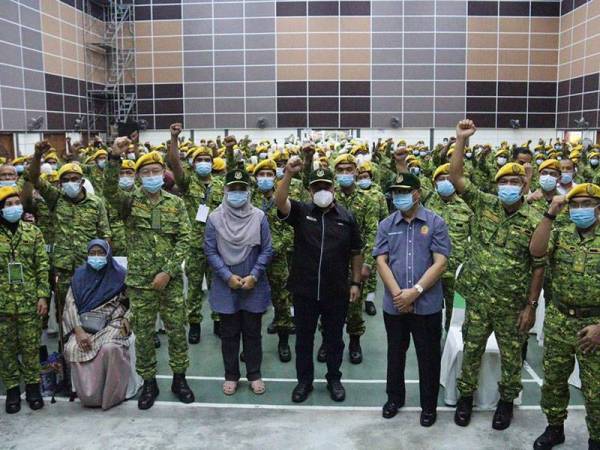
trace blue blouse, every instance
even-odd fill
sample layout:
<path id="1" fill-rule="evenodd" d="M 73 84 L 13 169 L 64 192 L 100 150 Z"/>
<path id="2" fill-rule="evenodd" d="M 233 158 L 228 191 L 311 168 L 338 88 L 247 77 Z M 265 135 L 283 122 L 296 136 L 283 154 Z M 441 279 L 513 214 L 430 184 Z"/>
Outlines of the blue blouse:
<path id="1" fill-rule="evenodd" d="M 266 274 L 266 269 L 273 256 L 271 236 L 268 220 L 265 214 L 262 221 L 260 229 L 261 237 L 261 245 L 253 247 L 247 258 L 239 264 L 231 266 L 226 265 L 218 251 L 217 244 L 217 233 L 209 215 L 205 228 L 204 251 L 212 270 L 212 281 L 209 294 L 209 302 L 213 311 L 225 314 L 233 314 L 241 310 L 256 313 L 264 313 L 271 303 L 271 289 Z M 235 274 L 243 278 L 252 274 L 258 280 L 254 288 L 248 291 L 240 289 L 236 290 L 230 288 L 228 284 L 230 277 Z"/>

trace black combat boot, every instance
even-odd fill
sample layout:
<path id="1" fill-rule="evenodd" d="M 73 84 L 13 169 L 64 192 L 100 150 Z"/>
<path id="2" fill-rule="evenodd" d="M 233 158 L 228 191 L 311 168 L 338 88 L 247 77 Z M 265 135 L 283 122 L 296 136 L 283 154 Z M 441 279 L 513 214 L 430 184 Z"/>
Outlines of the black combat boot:
<path id="1" fill-rule="evenodd" d="M 156 398 L 159 394 L 159 390 L 155 378 L 151 378 L 153 379 L 145 380 L 141 390 L 140 395 L 138 399 L 138 408 L 142 410 L 146 410 L 152 407 Z"/>
<path id="2" fill-rule="evenodd" d="M 7 414 L 13 414 L 19 412 L 21 408 L 20 387 L 16 386 L 7 390 L 6 394 L 6 398 L 5 409 Z"/>
<path id="3" fill-rule="evenodd" d="M 289 336 L 288 332 L 284 331 L 279 331 L 278 334 L 279 338 L 278 349 L 278 353 L 280 361 L 285 363 L 291 361 L 291 350 L 288 342 Z"/>
<path id="4" fill-rule="evenodd" d="M 455 414 L 454 419 L 455 423 L 460 426 L 465 427 L 469 425 L 471 418 L 472 411 L 473 405 L 473 396 L 465 397 L 461 396 L 457 402 Z"/>
<path id="5" fill-rule="evenodd" d="M 361 345 L 360 344 L 360 336 L 350 336 L 349 351 L 350 362 L 353 364 L 360 364 L 363 358 Z"/>
<path id="6" fill-rule="evenodd" d="M 197 344 L 200 342 L 201 336 L 201 327 L 200 323 L 190 323 L 189 327 L 188 336 L 188 340 L 189 344 Z"/>
<path id="7" fill-rule="evenodd" d="M 171 389 L 172 392 L 178 396 L 179 400 L 183 403 L 190 403 L 194 402 L 195 398 L 193 392 L 188 385 L 184 373 L 179 374 L 174 374 Z"/>
<path id="8" fill-rule="evenodd" d="M 365 301 L 365 311 L 367 315 L 371 316 L 375 316 L 377 312 L 374 302 L 370 301 Z"/>
<path id="9" fill-rule="evenodd" d="M 494 415 L 492 424 L 492 428 L 496 430 L 502 430 L 506 429 L 510 426 L 513 415 L 513 402 L 500 399 L 498 403 L 496 411 Z"/>
<path id="10" fill-rule="evenodd" d="M 40 387 L 39 383 L 35 383 L 31 384 L 26 384 L 26 399 L 29 405 L 32 410 L 38 410 L 44 407 L 44 402 L 41 394 Z"/>
<path id="11" fill-rule="evenodd" d="M 564 425 L 548 425 L 545 430 L 543 434 L 538 437 L 535 441 L 533 446 L 534 450 L 550 450 L 555 446 L 561 444 L 565 442 Z"/>

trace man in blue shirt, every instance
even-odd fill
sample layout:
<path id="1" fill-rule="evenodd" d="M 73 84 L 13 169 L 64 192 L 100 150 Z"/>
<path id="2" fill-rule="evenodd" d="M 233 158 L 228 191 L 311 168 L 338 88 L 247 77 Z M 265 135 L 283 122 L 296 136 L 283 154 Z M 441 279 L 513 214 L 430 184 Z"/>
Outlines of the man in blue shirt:
<path id="1" fill-rule="evenodd" d="M 414 340 L 418 360 L 420 396 L 422 410 L 420 422 L 423 427 L 435 424 L 439 384 L 441 351 L 440 347 L 443 298 L 441 277 L 445 271 L 451 248 L 447 225 L 443 219 L 420 204 L 420 182 L 418 177 L 408 173 L 399 173 L 389 188 L 396 211 L 379 224 L 373 255 L 377 261 L 377 268 L 385 286 L 383 306 L 388 345 L 387 360 L 387 380 L 386 391 L 389 399 L 383 407 L 383 418 L 393 418 L 405 401 L 404 369 L 411 333 Z"/>

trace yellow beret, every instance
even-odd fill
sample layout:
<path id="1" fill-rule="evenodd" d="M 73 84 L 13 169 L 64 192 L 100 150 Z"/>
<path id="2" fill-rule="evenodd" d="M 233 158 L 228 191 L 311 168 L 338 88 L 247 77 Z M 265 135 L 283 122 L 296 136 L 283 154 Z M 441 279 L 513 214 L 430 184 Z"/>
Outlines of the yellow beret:
<path id="1" fill-rule="evenodd" d="M 12 162 L 13 165 L 19 165 L 24 163 L 30 158 L 26 156 L 20 156 L 22 157 L 15 158 Z"/>
<path id="2" fill-rule="evenodd" d="M 544 160 L 546 159 L 546 155 L 544 153 L 538 152 L 534 155 L 534 159 L 536 160 L 540 159 Z"/>
<path id="3" fill-rule="evenodd" d="M 518 175 L 519 176 L 525 176 L 525 170 L 523 166 L 517 163 L 508 163 L 501 167 L 498 171 L 495 177 L 496 183 L 501 177 L 506 176 Z"/>
<path id="4" fill-rule="evenodd" d="M 360 164 L 358 168 L 358 174 L 366 172 L 373 174 L 373 164 L 369 161 L 364 161 L 364 162 Z"/>
<path id="5" fill-rule="evenodd" d="M 271 170 L 275 172 L 277 168 L 277 166 L 274 160 L 270 159 L 265 159 L 256 165 L 254 169 L 254 175 L 255 175 L 261 170 Z"/>
<path id="6" fill-rule="evenodd" d="M 47 181 L 47 182 L 52 183 L 59 181 L 58 172 L 56 171 L 51 171 L 53 172 L 47 174 L 45 173 L 40 175 L 40 178 Z"/>
<path id="7" fill-rule="evenodd" d="M 451 156 L 453 153 L 455 149 L 456 148 L 452 147 L 447 151 L 446 156 L 447 158 L 451 157 Z"/>
<path id="8" fill-rule="evenodd" d="M 220 171 L 225 170 L 226 168 L 226 161 L 222 158 L 218 157 L 213 159 L 213 170 Z"/>
<path id="9" fill-rule="evenodd" d="M 53 159 L 58 161 L 58 159 L 59 159 L 57 155 L 54 151 L 51 151 L 45 155 L 44 158 L 45 161 L 49 159 Z"/>
<path id="10" fill-rule="evenodd" d="M 509 153 L 507 148 L 500 148 L 495 154 L 496 157 L 503 156 L 504 156 L 508 157 Z"/>
<path id="11" fill-rule="evenodd" d="M 58 174 L 59 180 L 64 174 L 71 173 L 75 173 L 80 175 L 83 176 L 83 171 L 80 165 L 75 163 L 68 163 L 59 168 Z"/>
<path id="12" fill-rule="evenodd" d="M 596 158 L 600 158 L 600 153 L 596 151 L 593 151 L 588 154 L 588 159 Z"/>
<path id="13" fill-rule="evenodd" d="M 545 169 L 551 169 L 555 170 L 559 172 L 561 171 L 560 165 L 560 161 L 559 161 L 555 159 L 548 159 L 541 163 L 539 167 L 539 171 L 541 171 Z"/>
<path id="14" fill-rule="evenodd" d="M 102 148 L 94 153 L 90 159 L 90 160 L 94 160 L 101 156 L 105 156 L 106 157 L 108 156 L 108 152 Z"/>
<path id="15" fill-rule="evenodd" d="M 600 186 L 590 183 L 585 183 L 574 186 L 567 194 L 565 199 L 570 200 L 575 197 L 584 197 L 595 198 L 600 199 Z"/>
<path id="16" fill-rule="evenodd" d="M 334 164 L 334 168 L 338 166 L 336 165 L 343 164 L 352 164 L 356 165 L 356 159 L 353 155 L 349 154 L 342 154 L 335 159 Z"/>
<path id="17" fill-rule="evenodd" d="M 278 150 L 273 154 L 272 158 L 274 161 L 287 160 L 289 159 L 289 153 L 285 150 Z"/>
<path id="18" fill-rule="evenodd" d="M 0 201 L 3 201 L 12 196 L 19 195 L 17 188 L 10 186 L 0 187 Z"/>
<path id="19" fill-rule="evenodd" d="M 188 157 L 188 158 L 192 156 L 194 152 L 199 148 L 197 147 L 192 147 L 186 150 L 186 157 Z"/>
<path id="20" fill-rule="evenodd" d="M 449 174 L 450 163 L 446 163 L 438 167 L 435 171 L 433 175 L 433 180 L 434 180 L 440 175 L 445 174 Z"/>
<path id="21" fill-rule="evenodd" d="M 253 164 L 247 164 L 245 170 L 246 168 L 246 172 L 250 173 L 254 173 L 254 169 L 255 165 Z"/>
<path id="22" fill-rule="evenodd" d="M 136 172 L 142 167 L 151 164 L 161 164 L 164 168 L 164 161 L 162 156 L 158 151 L 154 151 L 140 157 L 135 164 L 135 168 Z"/>
<path id="23" fill-rule="evenodd" d="M 415 158 L 409 162 L 408 161 L 408 166 L 411 167 L 421 167 L 422 165 L 421 161 Z"/>
<path id="24" fill-rule="evenodd" d="M 123 160 L 121 165 L 121 169 L 131 169 L 135 170 L 135 162 L 131 160 L 125 159 L 127 160 Z"/>
<path id="25" fill-rule="evenodd" d="M 190 157 L 192 157 L 192 161 L 199 156 L 210 156 L 212 159 L 213 155 L 212 151 L 210 148 L 202 146 L 203 147 L 197 147 Z"/>

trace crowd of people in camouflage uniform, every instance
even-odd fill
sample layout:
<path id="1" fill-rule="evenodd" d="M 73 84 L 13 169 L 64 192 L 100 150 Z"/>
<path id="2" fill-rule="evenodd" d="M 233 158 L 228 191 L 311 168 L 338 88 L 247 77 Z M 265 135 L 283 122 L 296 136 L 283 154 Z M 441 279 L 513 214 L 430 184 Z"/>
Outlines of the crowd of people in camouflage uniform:
<path id="1" fill-rule="evenodd" d="M 350 363 L 361 364 L 363 356 L 360 340 L 367 330 L 362 314 L 377 315 L 375 300 L 377 263 L 373 251 L 379 223 L 398 208 L 391 186 L 406 173 L 419 178 L 420 205 L 440 216 L 447 224 L 453 248 L 442 281 L 448 331 L 456 291 L 467 301 L 463 327 L 464 355 L 455 420 L 460 427 L 469 425 L 483 352 L 490 333 L 495 333 L 501 356 L 500 400 L 492 424 L 497 430 L 509 427 L 514 403 L 520 392 L 523 354 L 542 288 L 546 301 L 543 386 L 541 404 L 549 425 L 533 446 L 540 450 L 565 441 L 563 426 L 569 401 L 568 377 L 579 360 L 591 448 L 600 450 L 600 146 L 566 142 L 510 143 L 468 145 L 476 126 L 466 119 L 458 124 L 455 137 L 448 138 L 431 149 L 421 141 L 414 144 L 390 139 L 370 143 L 350 138 L 253 142 L 231 136 L 196 142 L 180 139 L 181 124 L 170 126 L 171 140 L 157 146 L 138 143 L 138 133 L 117 139 L 110 147 L 97 138 L 88 145 L 67 141 L 67 150 L 61 155 L 45 141 L 37 143 L 33 155 L 5 161 L 0 168 L 0 289 L 0 377 L 7 391 L 7 412 L 16 412 L 21 382 L 25 383 L 27 399 L 32 409 L 41 409 L 39 341 L 51 297 L 61 309 L 75 268 L 86 263 L 88 242 L 97 238 L 109 240 L 115 255 L 128 257 L 127 291 L 132 311 L 132 329 L 136 336 L 137 371 L 145 382 L 139 397 L 140 409 L 150 408 L 158 394 L 155 322 L 159 314 L 168 335 L 170 366 L 174 374 L 172 390 L 185 404 L 195 400 L 184 376 L 189 363 L 188 346 L 200 343 L 203 301 L 207 295 L 203 287 L 204 280 L 210 283 L 210 268 L 203 246 L 207 215 L 224 201 L 226 175 L 237 169 L 252 177 L 251 203 L 268 217 L 274 254 L 266 275 L 271 287 L 274 318 L 267 331 L 278 336 L 278 358 L 285 363 L 293 359 L 288 339 L 295 329 L 291 299 L 286 287 L 293 247 L 293 229 L 277 217 L 275 194 L 284 172 L 301 160 L 302 167 L 293 178 L 288 193 L 293 200 L 311 202 L 308 181 L 313 170 L 331 171 L 335 178 L 335 202 L 351 212 L 359 227 L 363 243 L 360 297 L 349 305 L 346 321 Z M 219 314 L 212 312 L 213 332 L 220 335 Z M 326 348 L 322 342 L 316 359 L 326 361 Z M 84 179 L 93 186 L 94 195 L 84 188 Z"/>

